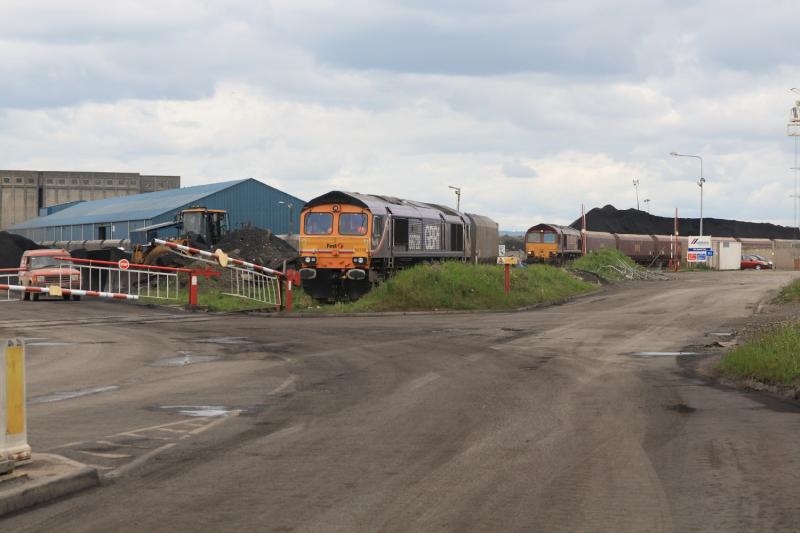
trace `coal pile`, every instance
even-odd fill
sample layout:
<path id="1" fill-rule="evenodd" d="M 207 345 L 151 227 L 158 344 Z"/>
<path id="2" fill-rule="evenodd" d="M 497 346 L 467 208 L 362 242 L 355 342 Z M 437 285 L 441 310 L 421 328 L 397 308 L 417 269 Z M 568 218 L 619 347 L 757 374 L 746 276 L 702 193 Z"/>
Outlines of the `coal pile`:
<path id="1" fill-rule="evenodd" d="M 619 210 L 609 204 L 601 208 L 595 208 L 586 213 L 587 230 L 592 231 L 614 233 L 671 235 L 674 227 L 674 218 L 656 216 L 640 210 L 633 209 Z M 722 237 L 777 239 L 798 239 L 796 228 L 781 226 L 768 223 L 758 223 L 703 217 L 703 234 Z M 679 235 L 699 235 L 699 218 L 679 218 Z M 579 219 L 571 224 L 572 228 L 581 229 L 581 220 Z"/>
<path id="2" fill-rule="evenodd" d="M 235 230 L 226 235 L 215 247 L 220 249 L 230 256 L 270 268 L 277 269 L 281 268 L 284 261 L 292 264 L 298 257 L 298 252 L 288 243 L 275 235 L 270 231 L 257 228 L 245 228 L 243 229 Z"/>
<path id="3" fill-rule="evenodd" d="M 19 266 L 21 257 L 26 250 L 38 249 L 45 248 L 32 241 L 19 235 L 9 233 L 4 231 L 0 231 L 0 268 L 15 268 Z"/>

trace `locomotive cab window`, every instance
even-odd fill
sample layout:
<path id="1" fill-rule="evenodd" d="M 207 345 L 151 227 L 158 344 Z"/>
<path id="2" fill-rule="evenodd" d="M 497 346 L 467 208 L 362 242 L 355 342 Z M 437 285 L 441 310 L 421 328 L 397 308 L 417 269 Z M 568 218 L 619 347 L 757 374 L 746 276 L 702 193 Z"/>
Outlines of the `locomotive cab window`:
<path id="1" fill-rule="evenodd" d="M 383 216 L 373 216 L 372 237 L 372 247 L 375 248 L 379 245 L 383 234 L 384 226 L 383 228 L 384 223 Z"/>
<path id="2" fill-rule="evenodd" d="M 543 242 L 547 244 L 552 244 L 556 243 L 556 235 L 553 233 L 547 233 L 543 234 Z"/>
<path id="3" fill-rule="evenodd" d="M 339 215 L 339 233 L 342 235 L 367 235 L 367 215 L 362 213 L 343 213 Z"/>
<path id="4" fill-rule="evenodd" d="M 528 234 L 527 242 L 530 243 L 540 243 L 541 241 L 541 233 L 532 232 Z"/>
<path id="5" fill-rule="evenodd" d="M 309 235 L 324 235 L 331 234 L 333 229 L 333 215 L 330 213 L 319 213 L 311 212 L 306 214 L 305 221 L 305 232 Z"/>

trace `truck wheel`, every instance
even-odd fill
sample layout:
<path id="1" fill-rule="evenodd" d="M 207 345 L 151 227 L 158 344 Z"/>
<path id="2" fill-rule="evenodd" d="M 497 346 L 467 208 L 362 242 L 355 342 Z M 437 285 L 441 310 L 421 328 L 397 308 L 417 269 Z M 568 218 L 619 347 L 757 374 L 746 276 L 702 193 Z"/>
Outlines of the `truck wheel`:
<path id="1" fill-rule="evenodd" d="M 30 299 L 31 293 L 27 292 L 24 292 L 23 295 L 23 301 L 30 301 Z"/>
<path id="2" fill-rule="evenodd" d="M 65 301 L 69 301 L 70 297 L 69 295 L 62 295 L 62 299 Z"/>
<path id="3" fill-rule="evenodd" d="M 72 298 L 73 301 L 79 301 L 81 300 L 81 296 L 79 295 L 73 295 Z"/>
<path id="4" fill-rule="evenodd" d="M 33 301 L 39 301 L 40 294 L 38 293 L 33 293 L 32 296 Z"/>

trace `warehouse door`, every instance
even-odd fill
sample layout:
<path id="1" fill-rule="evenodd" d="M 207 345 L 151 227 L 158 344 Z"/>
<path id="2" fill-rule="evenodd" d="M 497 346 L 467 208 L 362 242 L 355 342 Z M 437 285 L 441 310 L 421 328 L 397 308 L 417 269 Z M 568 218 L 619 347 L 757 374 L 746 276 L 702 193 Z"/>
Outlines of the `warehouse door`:
<path id="1" fill-rule="evenodd" d="M 99 225 L 97 228 L 97 240 L 105 240 L 111 238 L 111 225 Z"/>

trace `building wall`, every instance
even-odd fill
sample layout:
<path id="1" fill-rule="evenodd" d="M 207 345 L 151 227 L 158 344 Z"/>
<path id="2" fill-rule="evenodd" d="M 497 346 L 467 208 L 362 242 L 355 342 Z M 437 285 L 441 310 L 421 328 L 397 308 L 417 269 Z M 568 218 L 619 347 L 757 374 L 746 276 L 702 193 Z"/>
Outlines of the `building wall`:
<path id="1" fill-rule="evenodd" d="M 0 170 L 0 228 L 5 228 L 38 216 L 40 208 L 81 200 L 88 201 L 155 191 L 180 188 L 180 176 L 152 176 L 135 173 L 37 171 L 11 170 Z"/>

